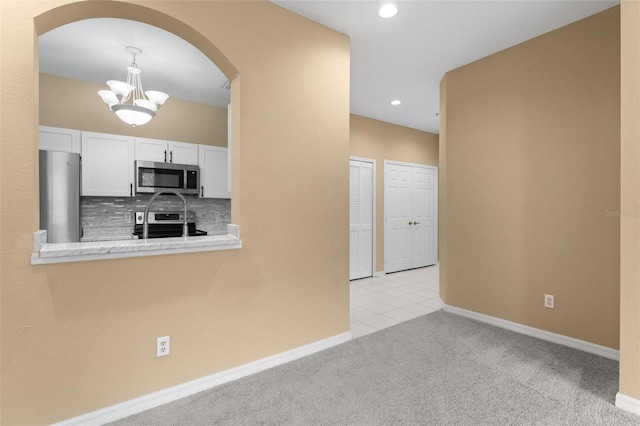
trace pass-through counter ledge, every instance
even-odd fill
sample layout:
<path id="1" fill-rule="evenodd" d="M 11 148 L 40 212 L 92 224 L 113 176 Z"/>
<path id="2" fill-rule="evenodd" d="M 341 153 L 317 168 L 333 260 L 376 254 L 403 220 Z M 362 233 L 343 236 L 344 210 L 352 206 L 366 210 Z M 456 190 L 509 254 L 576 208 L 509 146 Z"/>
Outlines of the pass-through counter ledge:
<path id="1" fill-rule="evenodd" d="M 34 250 L 31 257 L 31 265 L 82 261 L 173 254 L 178 254 L 196 252 L 240 249 L 242 245 L 239 225 L 228 224 L 226 235 L 187 237 L 124 240 L 118 241 L 104 241 L 61 243 L 50 244 L 46 243 L 46 230 L 39 230 L 34 233 Z"/>

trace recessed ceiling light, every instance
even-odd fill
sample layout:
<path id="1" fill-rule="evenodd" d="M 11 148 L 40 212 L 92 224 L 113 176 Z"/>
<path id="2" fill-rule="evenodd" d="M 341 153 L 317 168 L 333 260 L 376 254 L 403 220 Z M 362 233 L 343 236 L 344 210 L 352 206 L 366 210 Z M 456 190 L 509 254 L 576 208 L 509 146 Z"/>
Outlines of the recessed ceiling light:
<path id="1" fill-rule="evenodd" d="M 388 3 L 384 5 L 379 9 L 379 16 L 383 17 L 384 18 L 389 18 L 395 16 L 397 12 L 398 11 L 396 6 L 390 3 Z"/>
<path id="2" fill-rule="evenodd" d="M 389 103 L 393 106 L 397 106 L 401 104 L 402 102 L 400 100 L 396 99 L 397 100 L 393 100 Z"/>

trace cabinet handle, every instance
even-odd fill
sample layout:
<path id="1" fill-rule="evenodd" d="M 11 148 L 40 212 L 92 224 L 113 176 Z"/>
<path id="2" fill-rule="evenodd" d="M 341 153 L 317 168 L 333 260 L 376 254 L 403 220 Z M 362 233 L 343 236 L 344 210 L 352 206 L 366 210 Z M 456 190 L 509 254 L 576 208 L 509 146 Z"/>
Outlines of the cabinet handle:
<path id="1" fill-rule="evenodd" d="M 167 150 L 164 150 L 164 161 L 166 164 L 167 160 Z"/>
<path id="2" fill-rule="evenodd" d="M 170 151 L 170 162 L 173 163 L 173 153 L 174 152 Z"/>
<path id="3" fill-rule="evenodd" d="M 130 183 L 130 196 L 133 196 L 133 185 L 134 184 Z"/>
<path id="4" fill-rule="evenodd" d="M 203 188 L 203 186 L 201 186 L 201 197 L 204 197 Z"/>

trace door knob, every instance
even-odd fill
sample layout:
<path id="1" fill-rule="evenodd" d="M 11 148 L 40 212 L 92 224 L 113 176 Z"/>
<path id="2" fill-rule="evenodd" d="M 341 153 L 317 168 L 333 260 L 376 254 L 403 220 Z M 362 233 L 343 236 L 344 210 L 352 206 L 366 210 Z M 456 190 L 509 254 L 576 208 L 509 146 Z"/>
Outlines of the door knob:
<path id="1" fill-rule="evenodd" d="M 420 222 L 416 222 L 418 221 L 414 222 L 414 225 L 416 225 L 420 224 Z"/>
<path id="2" fill-rule="evenodd" d="M 413 221 L 412 223 L 411 221 L 407 224 L 412 225 L 413 225 Z"/>

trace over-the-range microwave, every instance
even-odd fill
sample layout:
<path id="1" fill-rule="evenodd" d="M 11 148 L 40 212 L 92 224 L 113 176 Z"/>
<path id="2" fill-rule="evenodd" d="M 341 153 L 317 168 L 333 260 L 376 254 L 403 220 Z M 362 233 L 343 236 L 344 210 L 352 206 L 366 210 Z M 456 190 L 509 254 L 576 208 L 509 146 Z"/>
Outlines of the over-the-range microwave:
<path id="1" fill-rule="evenodd" d="M 136 193 L 153 193 L 163 191 L 172 190 L 184 194 L 199 194 L 200 174 L 199 166 L 193 165 L 143 161 L 139 160 L 135 162 L 135 174 L 136 180 L 135 189 Z"/>

